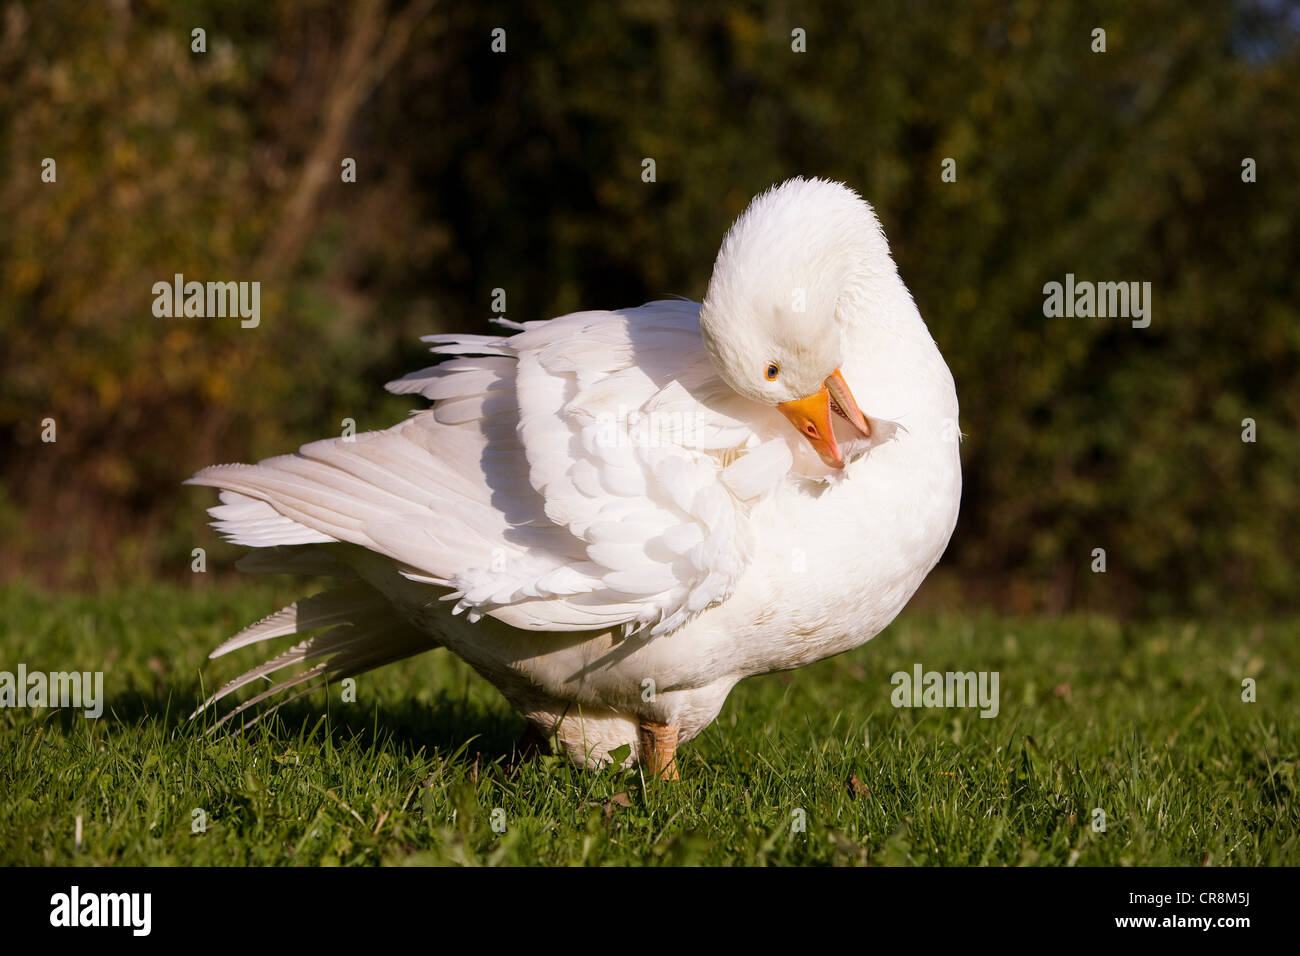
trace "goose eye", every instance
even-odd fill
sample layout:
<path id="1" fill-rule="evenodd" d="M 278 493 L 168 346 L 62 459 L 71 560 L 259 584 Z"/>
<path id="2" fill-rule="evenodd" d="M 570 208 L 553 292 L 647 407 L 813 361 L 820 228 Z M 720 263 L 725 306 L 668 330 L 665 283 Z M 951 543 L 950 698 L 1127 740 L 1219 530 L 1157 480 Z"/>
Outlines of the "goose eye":
<path id="1" fill-rule="evenodd" d="M 766 377 L 768 381 L 775 381 L 779 374 L 779 367 L 773 363 L 767 366 L 766 371 Z"/>

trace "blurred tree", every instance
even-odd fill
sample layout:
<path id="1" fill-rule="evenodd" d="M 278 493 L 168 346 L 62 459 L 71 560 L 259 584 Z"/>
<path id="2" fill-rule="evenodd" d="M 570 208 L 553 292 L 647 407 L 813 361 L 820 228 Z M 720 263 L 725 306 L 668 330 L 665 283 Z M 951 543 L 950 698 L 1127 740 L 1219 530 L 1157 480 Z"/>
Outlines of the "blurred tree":
<path id="1" fill-rule="evenodd" d="M 279 452 L 355 419 L 361 428 L 385 426 L 411 407 L 378 389 L 420 359 L 416 335 L 447 328 L 484 330 L 493 288 L 506 289 L 509 317 L 524 321 L 586 307 L 620 307 L 671 293 L 700 297 L 722 232 L 754 193 L 795 173 L 846 180 L 876 205 L 906 279 L 955 373 L 963 409 L 966 498 L 946 567 L 968 595 L 1024 610 L 1088 606 L 1151 611 L 1296 609 L 1300 395 L 1296 208 L 1300 208 L 1300 11 L 1280 1 L 1071 5 L 1032 0 L 945 5 L 898 1 L 796 5 L 627 3 L 584 5 L 365 3 L 344 10 L 304 0 L 83 5 L 7 6 L 0 50 L 0 140 L 10 173 L 0 185 L 0 399 L 2 572 L 77 584 L 141 573 L 183 574 L 191 546 L 213 542 L 200 526 L 208 496 L 177 484 L 200 465 Z M 263 280 L 263 323 L 152 317 L 152 283 L 180 272 L 193 279 Z M 1151 327 L 1116 319 L 1044 317 L 1043 285 L 1065 277 L 1153 283 Z M 39 442 L 40 420 L 59 422 L 57 445 Z M 58 159 L 58 183 L 39 181 L 45 156 Z M 336 174 L 344 155 L 357 160 L 356 184 Z M 1107 549 L 1107 574 L 1088 570 L 1096 547 Z M 207 53 L 190 52 L 194 28 L 207 29 Z M 1242 442 L 1242 419 L 1257 420 L 1257 442 Z M 1106 52 L 1092 52 L 1095 28 L 1106 30 Z M 1244 158 L 1254 159 L 1258 181 L 1243 182 Z M 644 159 L 655 160 L 656 181 L 642 181 Z"/>

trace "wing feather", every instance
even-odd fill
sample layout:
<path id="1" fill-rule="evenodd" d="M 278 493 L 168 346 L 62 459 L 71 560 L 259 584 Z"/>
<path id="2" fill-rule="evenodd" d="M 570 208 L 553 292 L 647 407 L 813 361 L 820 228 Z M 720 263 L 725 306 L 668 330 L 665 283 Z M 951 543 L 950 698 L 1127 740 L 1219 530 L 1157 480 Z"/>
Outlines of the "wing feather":
<path id="1" fill-rule="evenodd" d="M 442 362 L 389 383 L 392 393 L 421 395 L 435 404 L 388 430 L 309 443 L 297 453 L 250 464 L 206 468 L 190 481 L 223 489 L 222 504 L 210 510 L 217 529 L 235 542 L 282 552 L 299 545 L 356 544 L 390 558 L 411 581 L 449 589 L 455 613 L 490 614 L 520 628 L 563 631 L 621 626 L 665 634 L 730 594 L 749 562 L 753 538 L 749 515 L 754 504 L 789 478 L 796 461 L 792 433 L 774 411 L 743 399 L 720 382 L 701 345 L 696 303 L 668 300 L 621 312 L 581 312 L 545 322 L 506 323 L 516 333 L 508 336 L 440 335 L 425 337 Z M 300 602 L 235 637 L 224 649 L 287 633 L 307 605 Z"/>

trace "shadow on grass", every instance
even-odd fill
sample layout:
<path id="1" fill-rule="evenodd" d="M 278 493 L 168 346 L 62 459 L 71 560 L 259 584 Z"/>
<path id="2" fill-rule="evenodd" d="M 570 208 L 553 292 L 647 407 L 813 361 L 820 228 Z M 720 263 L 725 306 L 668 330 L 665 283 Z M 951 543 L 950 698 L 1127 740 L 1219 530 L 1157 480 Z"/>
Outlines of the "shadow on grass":
<path id="1" fill-rule="evenodd" d="M 316 731 L 328 734 L 335 745 L 347 744 L 390 751 L 400 757 L 413 758 L 421 752 L 468 765 L 512 762 L 519 757 L 519 744 L 529 724 L 521 717 L 505 709 L 492 709 L 463 697 L 442 696 L 431 703 L 407 699 L 380 707 L 330 702 L 328 709 L 312 704 L 322 699 L 319 693 L 290 702 L 253 725 L 262 712 L 254 707 L 211 732 L 210 738 L 241 735 L 241 720 L 246 721 L 244 733 L 265 733 L 288 744 Z M 102 720 L 109 722 L 111 734 L 156 727 L 166 738 L 178 733 L 200 739 L 230 708 L 213 707 L 191 721 L 188 717 L 202 697 L 197 684 L 173 688 L 168 696 L 153 696 L 143 692 L 127 692 L 105 699 Z M 84 720 L 83 711 L 64 707 L 49 717 L 68 732 Z"/>

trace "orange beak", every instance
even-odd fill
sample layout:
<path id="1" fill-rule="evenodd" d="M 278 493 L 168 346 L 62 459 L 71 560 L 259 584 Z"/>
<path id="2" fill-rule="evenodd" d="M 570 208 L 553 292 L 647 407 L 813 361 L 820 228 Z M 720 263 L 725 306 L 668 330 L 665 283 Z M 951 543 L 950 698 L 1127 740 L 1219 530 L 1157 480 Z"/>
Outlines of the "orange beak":
<path id="1" fill-rule="evenodd" d="M 828 466 L 842 468 L 845 462 L 832 428 L 832 412 L 839 415 L 865 437 L 871 437 L 870 427 L 838 368 L 832 375 L 828 376 L 819 390 L 804 398 L 779 404 L 777 408 L 808 441 Z"/>

